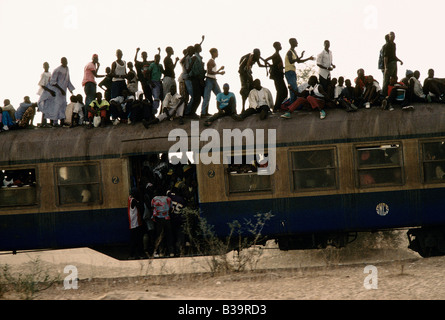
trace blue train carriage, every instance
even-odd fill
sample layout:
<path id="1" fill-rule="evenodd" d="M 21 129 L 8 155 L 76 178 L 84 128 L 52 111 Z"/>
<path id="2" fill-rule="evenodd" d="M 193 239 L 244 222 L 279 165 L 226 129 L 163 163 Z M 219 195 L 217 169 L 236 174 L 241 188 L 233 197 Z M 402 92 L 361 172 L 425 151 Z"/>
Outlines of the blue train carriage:
<path id="1" fill-rule="evenodd" d="M 291 120 L 285 121 L 275 114 L 264 122 L 253 116 L 240 123 L 229 119 L 220 119 L 212 125 L 209 138 L 202 121 L 179 126 L 175 121 L 163 123 L 145 130 L 141 124 L 91 129 L 82 128 L 14 131 L 2 133 L 0 143 L 0 170 L 4 184 L 17 179 L 19 184 L 0 188 L 0 251 L 115 246 L 129 244 L 127 201 L 131 183 L 136 180 L 148 155 L 169 152 L 181 139 L 168 139 L 174 129 L 182 128 L 183 137 L 196 161 L 200 214 L 222 239 L 230 233 L 230 222 L 255 221 L 255 216 L 269 214 L 270 218 L 260 233 L 268 239 L 276 239 L 282 251 L 322 248 L 328 245 L 346 246 L 352 233 L 394 229 L 409 229 L 410 248 L 425 256 L 445 254 L 444 237 L 445 216 L 440 212 L 444 201 L 445 173 L 445 138 L 443 105 L 430 104 L 426 106 L 418 105 L 415 112 L 369 110 L 348 114 L 341 110 L 329 110 L 329 115 L 323 122 L 313 113 L 299 113 Z M 254 131 L 254 140 L 245 137 L 241 154 L 224 146 L 224 133 L 237 131 L 247 134 Z M 261 166 L 261 159 L 269 160 L 274 153 L 276 160 L 274 166 Z M 256 146 L 262 129 L 266 146 L 262 149 Z M 207 147 L 212 140 L 220 142 Z"/>
<path id="2" fill-rule="evenodd" d="M 119 149 L 121 134 L 125 135 L 124 128 L 116 128 L 115 132 L 97 130 L 53 128 L 43 129 L 12 131 L 2 134 L 0 142 L 1 155 L 0 164 L 3 186 L 0 190 L 0 250 L 5 251 L 13 250 L 50 249 L 84 247 L 128 242 L 128 222 L 126 211 L 129 183 L 128 158 L 121 157 Z M 12 181 L 14 186 L 5 186 L 5 181 Z"/>
<path id="3" fill-rule="evenodd" d="M 200 206 L 202 214 L 221 236 L 229 232 L 227 222 L 237 220 L 241 222 L 253 220 L 255 215 L 271 213 L 272 217 L 262 231 L 263 235 L 277 240 L 281 250 L 291 250 L 323 248 L 329 245 L 343 247 L 359 232 L 370 232 L 395 229 L 409 229 L 410 248 L 425 256 L 444 255 L 445 216 L 442 212 L 445 193 L 445 142 L 444 105 L 417 105 L 414 113 L 400 111 L 386 112 L 376 109 L 348 114 L 341 110 L 329 110 L 329 116 L 323 122 L 311 113 L 300 113 L 289 121 L 284 121 L 277 116 L 262 122 L 255 117 L 250 117 L 243 122 L 234 124 L 231 120 L 223 120 L 214 125 L 222 135 L 223 130 L 229 128 L 250 129 L 276 129 L 276 166 L 273 175 L 259 175 L 255 167 L 233 165 L 233 160 L 237 157 L 232 156 L 232 164 L 199 166 Z M 244 155 L 251 153 L 262 157 L 253 146 L 244 149 Z M 221 151 L 221 164 L 228 157 L 227 152 Z M 266 148 L 265 155 L 272 151 Z"/>

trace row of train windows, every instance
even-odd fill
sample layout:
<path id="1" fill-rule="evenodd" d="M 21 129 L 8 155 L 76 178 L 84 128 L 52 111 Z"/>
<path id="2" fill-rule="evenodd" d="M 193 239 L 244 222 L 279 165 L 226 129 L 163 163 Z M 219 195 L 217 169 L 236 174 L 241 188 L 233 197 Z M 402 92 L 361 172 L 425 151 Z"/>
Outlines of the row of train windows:
<path id="1" fill-rule="evenodd" d="M 402 172 L 403 164 L 402 148 L 400 144 L 356 148 L 356 183 L 359 188 L 366 188 L 403 185 L 404 181 Z M 290 151 L 290 159 L 292 187 L 294 192 L 303 191 L 338 189 L 338 177 L 337 152 L 335 147 L 330 148 L 304 151 Z M 55 185 L 56 197 L 58 205 L 90 204 L 96 204 L 102 201 L 99 164 L 83 164 L 85 165 L 55 166 Z M 258 174 L 263 170 L 267 170 L 267 155 L 254 157 L 252 162 L 247 162 L 244 156 L 239 159 L 232 158 L 227 170 L 229 193 L 238 193 L 272 191 L 271 176 L 266 174 Z M 2 185 L 0 192 L 0 207 L 25 206 L 37 204 L 37 179 L 35 169 L 22 169 L 18 170 L 0 170 L 0 181 Z M 445 141 L 422 143 L 423 183 L 445 183 Z"/>
<path id="2" fill-rule="evenodd" d="M 392 186 L 399 186 L 404 184 L 403 171 L 403 161 L 402 148 L 400 144 L 390 144 L 368 147 L 359 147 L 355 149 L 356 165 L 356 185 L 360 188 L 366 188 Z M 290 151 L 290 162 L 292 186 L 293 192 L 304 191 L 338 189 L 337 157 L 336 150 L 333 146 L 332 148 L 303 151 Z M 257 174 L 257 166 L 245 164 L 246 165 L 229 165 L 228 169 L 229 179 L 229 193 L 272 191 L 270 176 Z M 423 183 L 428 184 L 445 182 L 445 141 L 422 143 Z"/>
<path id="3" fill-rule="evenodd" d="M 84 204 L 93 204 L 101 202 L 100 178 L 100 169 L 98 164 L 67 166 L 55 166 L 56 188 L 57 201 L 59 205 Z M 37 204 L 37 179 L 35 169 L 21 169 L 19 170 L 0 170 L 0 180 L 2 183 L 2 187 L 0 191 L 0 207 L 28 206 Z"/>

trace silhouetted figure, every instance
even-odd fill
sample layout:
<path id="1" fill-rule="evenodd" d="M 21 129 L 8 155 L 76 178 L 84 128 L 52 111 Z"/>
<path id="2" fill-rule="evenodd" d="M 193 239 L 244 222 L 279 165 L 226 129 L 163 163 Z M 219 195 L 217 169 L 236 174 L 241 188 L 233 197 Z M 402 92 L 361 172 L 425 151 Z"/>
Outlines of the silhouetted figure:
<path id="1" fill-rule="evenodd" d="M 274 106 L 273 110 L 278 111 L 283 103 L 286 99 L 288 95 L 288 91 L 286 85 L 284 81 L 284 68 L 283 61 L 279 53 L 282 48 L 280 41 L 273 44 L 274 49 L 276 50 L 274 54 L 265 60 L 267 62 L 272 60 L 272 64 L 270 70 L 270 77 L 274 82 L 275 87 L 276 91 L 276 97 Z"/>
<path id="2" fill-rule="evenodd" d="M 391 77 L 397 77 L 397 62 L 400 62 L 403 66 L 403 62 L 397 57 L 396 51 L 395 36 L 395 32 L 389 32 L 389 40 L 385 46 L 384 53 L 384 64 L 385 68 L 383 86 L 382 93 L 385 97 L 388 96 L 388 87 Z"/>
<path id="3" fill-rule="evenodd" d="M 246 110 L 245 109 L 245 103 L 248 98 L 251 91 L 254 88 L 253 83 L 252 68 L 255 63 L 260 67 L 267 67 L 259 61 L 263 59 L 261 57 L 261 53 L 259 49 L 254 49 L 252 53 L 245 54 L 240 60 L 238 73 L 239 73 L 241 84 L 241 88 L 240 93 L 242 97 L 242 111 Z"/>

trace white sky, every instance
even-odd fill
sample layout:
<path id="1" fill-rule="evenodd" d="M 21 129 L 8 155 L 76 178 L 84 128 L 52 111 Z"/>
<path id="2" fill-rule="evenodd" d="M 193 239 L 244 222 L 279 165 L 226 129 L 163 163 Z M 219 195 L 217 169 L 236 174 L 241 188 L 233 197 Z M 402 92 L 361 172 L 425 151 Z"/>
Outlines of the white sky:
<path id="1" fill-rule="evenodd" d="M 219 51 L 218 66 L 226 66 L 226 74 L 217 78 L 220 86 L 227 82 L 238 99 L 238 112 L 241 108 L 240 85 L 237 69 L 240 57 L 256 48 L 261 50 L 264 59 L 274 53 L 273 42 L 281 41 L 283 49 L 280 54 L 283 58 L 289 46 L 288 39 L 294 36 L 300 42 L 296 52 L 306 51 L 306 55 L 316 55 L 322 51 L 324 39 L 330 40 L 336 66 L 332 76 L 354 79 L 358 68 L 364 68 L 367 74 L 372 74 L 381 82 L 382 75 L 377 66 L 379 51 L 384 42 L 384 35 L 392 31 L 396 32 L 397 54 L 406 63 L 399 68 L 399 77 L 403 76 L 407 69 L 420 70 L 422 81 L 429 68 L 435 68 L 437 77 L 445 77 L 445 64 L 442 57 L 445 45 L 439 38 L 445 3 L 438 0 L 413 1 L 319 0 L 315 2 L 291 0 L 173 0 L 163 1 L 141 0 L 43 0 L 39 1 L 23 0 L 0 0 L 0 50 L 1 54 L 0 105 L 7 97 L 16 109 L 26 95 L 30 96 L 32 101 L 37 101 L 37 84 L 43 71 L 43 62 L 49 62 L 51 71 L 60 65 L 60 57 L 67 56 L 72 82 L 76 88 L 75 93 L 85 95 L 81 83 L 85 64 L 89 62 L 93 53 L 98 53 L 101 65 L 100 74 L 116 59 L 115 54 L 117 48 L 122 50 L 126 61 L 133 61 L 136 48 L 147 51 L 150 59 L 157 53 L 157 48 L 161 47 L 161 61 L 165 56 L 165 46 L 172 46 L 176 56 L 182 57 L 182 50 L 188 46 L 200 42 L 202 34 L 206 36 L 202 54 L 205 62 L 210 58 L 209 49 L 215 46 Z M 273 82 L 267 78 L 265 70 L 254 68 L 254 75 L 275 94 Z M 213 93 L 209 112 L 216 112 Z M 175 71 L 177 76 L 182 72 L 179 63 Z"/>

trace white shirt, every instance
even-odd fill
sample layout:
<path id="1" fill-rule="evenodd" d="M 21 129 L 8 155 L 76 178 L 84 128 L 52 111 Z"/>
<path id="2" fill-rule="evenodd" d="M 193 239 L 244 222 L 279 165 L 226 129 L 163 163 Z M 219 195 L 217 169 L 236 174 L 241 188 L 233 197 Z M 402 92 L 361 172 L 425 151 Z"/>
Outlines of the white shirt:
<path id="1" fill-rule="evenodd" d="M 163 101 L 163 107 L 169 109 L 174 108 L 178 106 L 179 102 L 182 97 L 181 95 L 177 93 L 173 95 L 172 95 L 171 92 L 167 93 Z"/>
<path id="2" fill-rule="evenodd" d="M 335 88 L 334 98 L 337 99 L 341 94 L 341 93 L 345 87 L 346 86 L 338 86 L 338 84 Z"/>
<path id="3" fill-rule="evenodd" d="M 314 94 L 315 96 L 320 98 L 324 98 L 324 96 L 320 93 L 318 88 L 319 88 L 320 85 L 318 84 L 314 86 L 309 86 L 306 90 L 308 91 L 310 95 Z"/>
<path id="4" fill-rule="evenodd" d="M 122 59 L 123 64 L 121 65 L 116 61 L 115 75 L 118 76 L 123 76 L 127 74 L 126 67 L 126 62 L 123 60 Z M 113 77 L 112 79 L 113 83 L 115 81 L 125 81 L 125 79 L 123 78 Z"/>
<path id="5" fill-rule="evenodd" d="M 41 76 L 41 78 L 38 84 L 39 88 L 37 94 L 38 95 L 40 96 L 43 92 L 45 90 L 41 87 L 43 86 L 47 86 L 47 85 L 50 81 L 51 77 L 51 73 L 49 72 L 43 72 Z"/>
<path id="6" fill-rule="evenodd" d="M 413 76 L 410 80 L 410 81 L 413 80 L 414 82 L 414 91 L 415 95 L 421 98 L 425 98 L 425 94 L 424 94 L 422 85 L 419 80 L 414 77 Z"/>
<path id="7" fill-rule="evenodd" d="M 78 102 L 74 105 L 74 107 L 73 112 L 76 113 L 80 113 L 82 110 L 82 104 Z"/>
<path id="8" fill-rule="evenodd" d="M 215 72 L 214 73 L 214 74 L 210 74 L 207 70 L 207 76 L 206 74 L 207 78 L 209 78 L 216 79 L 216 75 L 215 73 L 218 71 L 217 66 L 215 61 L 213 59 L 214 65 L 214 66 L 211 71 Z"/>
<path id="9" fill-rule="evenodd" d="M 328 51 L 324 50 L 317 56 L 317 65 L 320 65 L 326 68 L 330 68 L 333 62 L 333 56 L 331 51 L 327 52 Z M 319 69 L 319 75 L 326 79 L 330 76 L 330 71 L 326 69 L 320 68 Z"/>
<path id="10" fill-rule="evenodd" d="M 270 91 L 266 88 L 262 87 L 262 89 L 260 90 L 254 89 L 250 91 L 249 96 L 249 104 L 250 108 L 252 108 L 256 109 L 262 106 L 266 105 L 273 109 L 274 104 L 273 99 L 273 98 Z"/>

